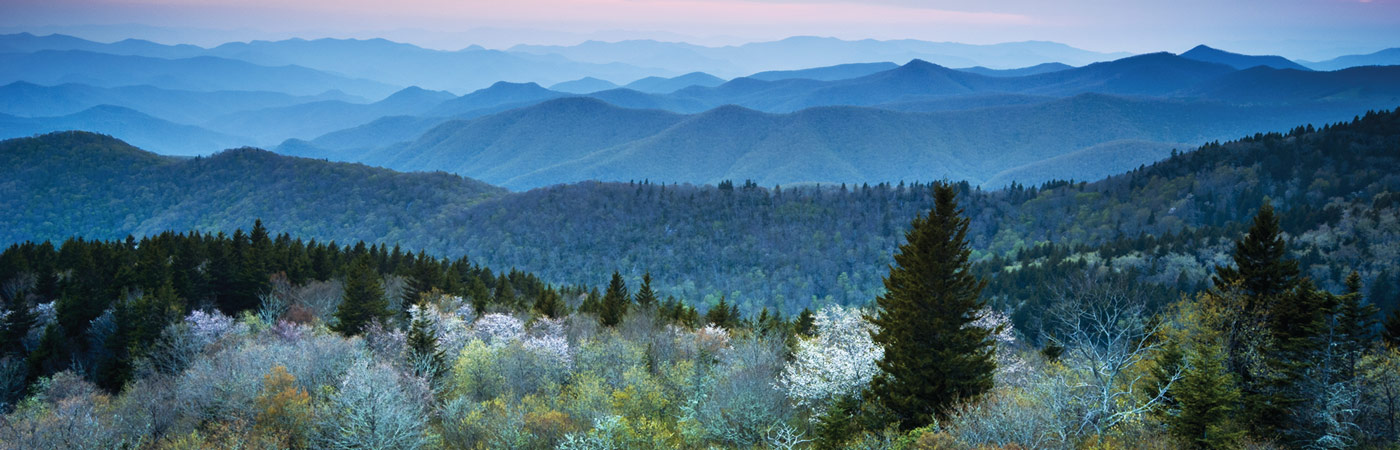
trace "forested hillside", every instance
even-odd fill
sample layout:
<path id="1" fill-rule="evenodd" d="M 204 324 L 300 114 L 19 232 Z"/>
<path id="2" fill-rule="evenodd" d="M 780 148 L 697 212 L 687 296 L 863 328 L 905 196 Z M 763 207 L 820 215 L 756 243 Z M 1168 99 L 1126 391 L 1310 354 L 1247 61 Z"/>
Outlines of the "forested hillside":
<path id="1" fill-rule="evenodd" d="M 751 315 L 765 306 L 788 314 L 822 304 L 862 304 L 883 290 L 879 279 L 910 218 L 930 206 L 926 185 L 764 186 L 742 182 L 703 187 L 642 180 L 632 183 L 580 183 L 508 195 L 456 177 L 439 174 L 400 174 L 357 166 L 286 158 L 248 149 L 184 162 L 142 153 L 109 139 L 83 134 L 60 134 L 5 143 L 5 171 L 18 175 L 4 197 L 35 213 L 9 219 L 7 241 L 63 239 L 67 224 L 91 231 L 91 238 L 114 238 L 169 229 L 230 230 L 248 217 L 262 217 L 271 229 L 322 239 L 365 239 L 453 257 L 466 256 L 496 269 L 520 268 L 555 283 L 594 283 L 597 267 L 619 270 L 633 285 L 649 270 L 659 291 L 705 308 L 724 299 Z M 1209 269 L 1222 261 L 1252 211 L 1268 198 L 1276 204 L 1305 271 L 1322 286 L 1337 289 L 1348 271 L 1357 269 L 1379 304 L 1391 309 L 1397 275 L 1388 263 L 1396 257 L 1400 120 L 1395 113 L 1370 113 L 1351 123 L 1256 136 L 1183 153 L 1156 164 L 1096 182 L 1059 182 L 991 191 L 960 185 L 971 224 L 970 240 L 982 273 L 997 274 L 987 296 L 1008 309 L 1027 311 L 1016 319 L 1023 322 L 1048 295 L 1036 285 L 1078 265 L 1099 262 L 1133 273 L 1151 285 L 1194 291 L 1205 285 Z M 291 182 L 274 171 L 242 171 L 252 161 L 307 175 L 287 188 L 314 209 L 290 212 L 256 200 L 271 185 Z M 86 192 L 101 178 L 46 176 L 70 165 L 75 174 L 114 175 L 111 187 Z M 94 149 L 78 152 L 69 140 L 122 150 L 98 159 Z M 376 190 L 377 183 L 404 188 Z"/>

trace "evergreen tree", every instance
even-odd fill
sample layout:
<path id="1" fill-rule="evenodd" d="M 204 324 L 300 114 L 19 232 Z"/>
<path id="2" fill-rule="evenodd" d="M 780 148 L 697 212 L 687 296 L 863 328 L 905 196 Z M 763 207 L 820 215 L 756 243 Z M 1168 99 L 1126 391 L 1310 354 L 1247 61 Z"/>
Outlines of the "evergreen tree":
<path id="1" fill-rule="evenodd" d="M 1383 336 L 1386 342 L 1391 346 L 1400 347 L 1400 308 L 1397 308 L 1388 315 L 1383 327 Z"/>
<path id="2" fill-rule="evenodd" d="M 517 296 L 510 280 L 506 274 L 502 273 L 497 280 L 494 301 L 499 307 L 510 309 L 516 309 Z"/>
<path id="3" fill-rule="evenodd" d="M 1374 342 L 1377 310 L 1374 305 L 1363 301 L 1360 274 L 1353 270 L 1345 280 L 1347 292 L 1338 298 L 1339 304 L 1336 322 L 1341 341 L 1340 346 L 1344 376 L 1349 379 L 1354 373 L 1361 356 Z"/>
<path id="4" fill-rule="evenodd" d="M 438 378 L 447 368 L 444 353 L 439 347 L 438 337 L 435 329 L 427 314 L 421 314 L 413 320 L 406 338 L 409 362 L 419 376 L 423 376 L 431 380 Z M 426 303 L 419 302 L 420 311 L 426 307 Z"/>
<path id="5" fill-rule="evenodd" d="M 643 277 L 642 283 L 635 297 L 635 302 L 641 309 L 648 309 L 657 305 L 657 297 L 651 287 L 651 277 L 648 271 Z"/>
<path id="6" fill-rule="evenodd" d="M 1215 341 L 1205 341 L 1195 346 L 1186 360 L 1186 369 L 1171 390 L 1180 412 L 1168 418 L 1170 432 L 1192 448 L 1205 449 L 1224 449 L 1237 448 L 1243 436 L 1243 430 L 1237 422 L 1235 409 L 1240 397 L 1233 375 L 1226 369 L 1220 347 Z"/>
<path id="7" fill-rule="evenodd" d="M 601 299 L 603 298 L 595 286 L 588 294 L 585 299 L 578 308 L 578 312 L 593 314 L 599 314 L 601 309 Z"/>
<path id="8" fill-rule="evenodd" d="M 5 299 L 5 314 L 3 320 L 0 320 L 0 357 L 9 354 L 22 354 L 24 350 L 23 341 L 35 324 L 37 319 L 31 310 L 29 304 L 29 295 L 23 291 L 14 294 L 13 298 Z"/>
<path id="9" fill-rule="evenodd" d="M 814 313 L 808 308 L 804 308 L 798 316 L 795 325 L 795 332 L 802 336 L 810 337 L 814 335 Z"/>
<path id="10" fill-rule="evenodd" d="M 491 295 L 486 285 L 480 277 L 472 276 L 466 292 L 466 296 L 475 312 L 479 316 L 484 314 L 489 303 Z"/>
<path id="11" fill-rule="evenodd" d="M 419 296 L 436 288 L 442 287 L 442 272 L 438 262 L 421 251 L 409 270 L 407 278 L 407 285 L 403 291 L 402 303 L 406 311 L 409 306 L 419 302 Z"/>
<path id="12" fill-rule="evenodd" d="M 956 401 L 973 399 L 992 387 L 995 363 L 989 329 L 970 326 L 983 306 L 979 295 L 987 283 L 971 273 L 967 238 L 968 220 L 962 217 L 955 199 L 956 193 L 952 186 L 940 182 L 934 187 L 935 205 L 927 217 L 915 217 L 885 282 L 887 292 L 876 300 L 879 312 L 868 319 L 879 328 L 872 338 L 886 350 L 878 365 L 881 371 L 872 382 L 871 391 L 882 404 L 889 409 L 903 431 L 919 428 L 946 414 Z"/>
<path id="13" fill-rule="evenodd" d="M 560 318 L 567 315 L 567 307 L 563 302 L 558 292 L 553 289 L 546 289 L 540 295 L 533 306 L 533 310 L 540 315 L 552 318 Z"/>
<path id="14" fill-rule="evenodd" d="M 134 361 L 146 355 L 152 346 L 168 324 L 178 319 L 182 314 L 181 302 L 175 295 L 174 287 L 168 283 L 153 292 L 134 297 L 118 302 L 113 314 L 113 320 L 117 327 L 115 333 L 108 337 L 105 344 L 112 357 L 102 362 L 98 365 L 99 385 L 112 392 L 118 392 L 133 376 Z"/>
<path id="15" fill-rule="evenodd" d="M 619 272 L 615 271 L 599 306 L 599 321 L 604 326 L 610 327 L 618 325 L 627 312 L 631 300 L 627 287 Z"/>
<path id="16" fill-rule="evenodd" d="M 728 303 L 725 296 L 721 296 L 719 303 L 708 310 L 705 316 L 705 322 L 707 323 L 726 328 L 731 328 L 734 317 L 731 316 L 732 309 Z"/>
<path id="17" fill-rule="evenodd" d="M 375 320 L 386 321 L 393 316 L 381 285 L 380 276 L 371 266 L 372 261 L 366 253 L 355 259 L 346 269 L 343 299 L 335 314 L 338 323 L 332 329 L 346 335 L 355 335 L 361 333 L 363 328 Z"/>
<path id="18" fill-rule="evenodd" d="M 1299 281 L 1299 273 L 1298 262 L 1287 258 L 1287 246 L 1282 236 L 1278 220 L 1271 205 L 1266 201 L 1260 208 L 1253 220 L 1253 224 L 1245 238 L 1237 242 L 1233 257 L 1234 267 L 1217 266 L 1214 281 L 1216 286 L 1225 286 L 1237 281 L 1246 294 L 1258 302 L 1280 296 L 1290 291 Z M 1255 309 L 1254 305 L 1249 309 Z"/>
<path id="19" fill-rule="evenodd" d="M 842 396 L 834 401 L 817 420 L 817 435 L 812 448 L 820 450 L 838 450 L 846 448 L 845 444 L 847 440 L 858 432 L 859 427 L 855 419 L 859 406 L 857 400 L 851 396 Z"/>
<path id="20" fill-rule="evenodd" d="M 1279 296 L 1268 318 L 1268 331 L 1271 337 L 1270 344 L 1263 349 L 1263 362 L 1268 371 L 1259 396 L 1246 404 L 1252 409 L 1251 426 L 1257 438 L 1285 436 L 1292 440 L 1303 438 L 1313 432 L 1307 425 L 1314 419 L 1303 406 L 1319 394 L 1304 388 L 1310 383 L 1308 377 L 1329 375 L 1312 371 L 1326 343 L 1322 338 L 1327 331 L 1327 317 L 1332 307 L 1327 300 L 1330 294 L 1316 290 L 1310 281 L 1304 279 L 1292 293 Z"/>

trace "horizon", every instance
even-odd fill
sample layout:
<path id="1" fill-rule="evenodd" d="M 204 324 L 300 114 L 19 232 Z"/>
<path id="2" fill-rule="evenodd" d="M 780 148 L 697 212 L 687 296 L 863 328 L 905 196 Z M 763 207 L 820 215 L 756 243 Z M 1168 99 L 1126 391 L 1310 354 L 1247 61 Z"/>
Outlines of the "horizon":
<path id="1" fill-rule="evenodd" d="M 801 36 L 828 37 L 849 41 L 906 39 L 979 45 L 1034 41 L 1053 42 L 1100 53 L 1183 52 L 1199 44 L 1237 53 L 1278 55 L 1297 60 L 1318 61 L 1349 54 L 1366 54 L 1400 45 L 1400 0 L 1293 0 L 1281 2 L 1250 1 L 1221 6 L 1202 1 L 1164 5 L 1125 3 L 1100 6 L 1097 2 L 1053 6 L 1018 0 L 991 5 L 964 5 L 957 2 L 916 3 L 903 0 L 882 0 L 866 4 L 821 0 L 532 0 L 508 6 L 416 0 L 388 9 L 368 1 L 330 2 L 318 0 L 285 4 L 260 0 L 239 4 L 230 0 L 17 0 L 0 24 L 0 33 L 65 34 L 102 43 L 134 38 L 165 44 L 187 44 L 210 47 L 229 42 L 292 39 L 385 39 L 437 50 L 459 50 L 475 45 L 501 51 L 517 45 L 575 45 L 588 41 L 656 40 L 713 47 L 772 41 Z"/>

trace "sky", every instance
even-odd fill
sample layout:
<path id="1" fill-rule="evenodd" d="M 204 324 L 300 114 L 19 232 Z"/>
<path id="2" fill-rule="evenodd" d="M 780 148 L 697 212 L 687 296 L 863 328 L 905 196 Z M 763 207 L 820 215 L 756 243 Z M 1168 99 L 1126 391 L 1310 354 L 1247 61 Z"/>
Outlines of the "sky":
<path id="1" fill-rule="evenodd" d="M 459 49 L 472 44 L 501 49 L 516 44 L 574 44 L 589 39 L 613 41 L 640 38 L 689 42 L 704 45 L 728 45 L 800 35 L 827 36 L 849 39 L 914 39 L 982 44 L 1031 40 L 1055 41 L 1098 52 L 1182 52 L 1199 43 L 1244 53 L 1277 54 L 1297 59 L 1318 60 L 1350 53 L 1367 53 L 1400 45 L 1400 0 L 1091 0 L 1085 1 L 1015 0 L 952 1 L 938 0 L 551 0 L 0 0 L 0 32 L 67 33 L 95 40 L 112 41 L 128 37 L 207 46 L 234 40 L 336 37 L 380 37 L 442 49 Z"/>

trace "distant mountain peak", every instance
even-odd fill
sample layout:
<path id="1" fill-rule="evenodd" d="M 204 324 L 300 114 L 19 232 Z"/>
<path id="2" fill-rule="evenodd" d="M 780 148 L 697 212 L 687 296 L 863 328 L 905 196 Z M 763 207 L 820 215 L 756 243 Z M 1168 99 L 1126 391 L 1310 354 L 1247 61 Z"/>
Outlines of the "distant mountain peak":
<path id="1" fill-rule="evenodd" d="M 1269 55 L 1248 55 L 1230 52 L 1201 44 L 1179 55 L 1183 58 L 1227 65 L 1237 69 L 1246 69 L 1254 67 L 1263 66 L 1280 69 L 1311 70 L 1281 56 Z"/>

